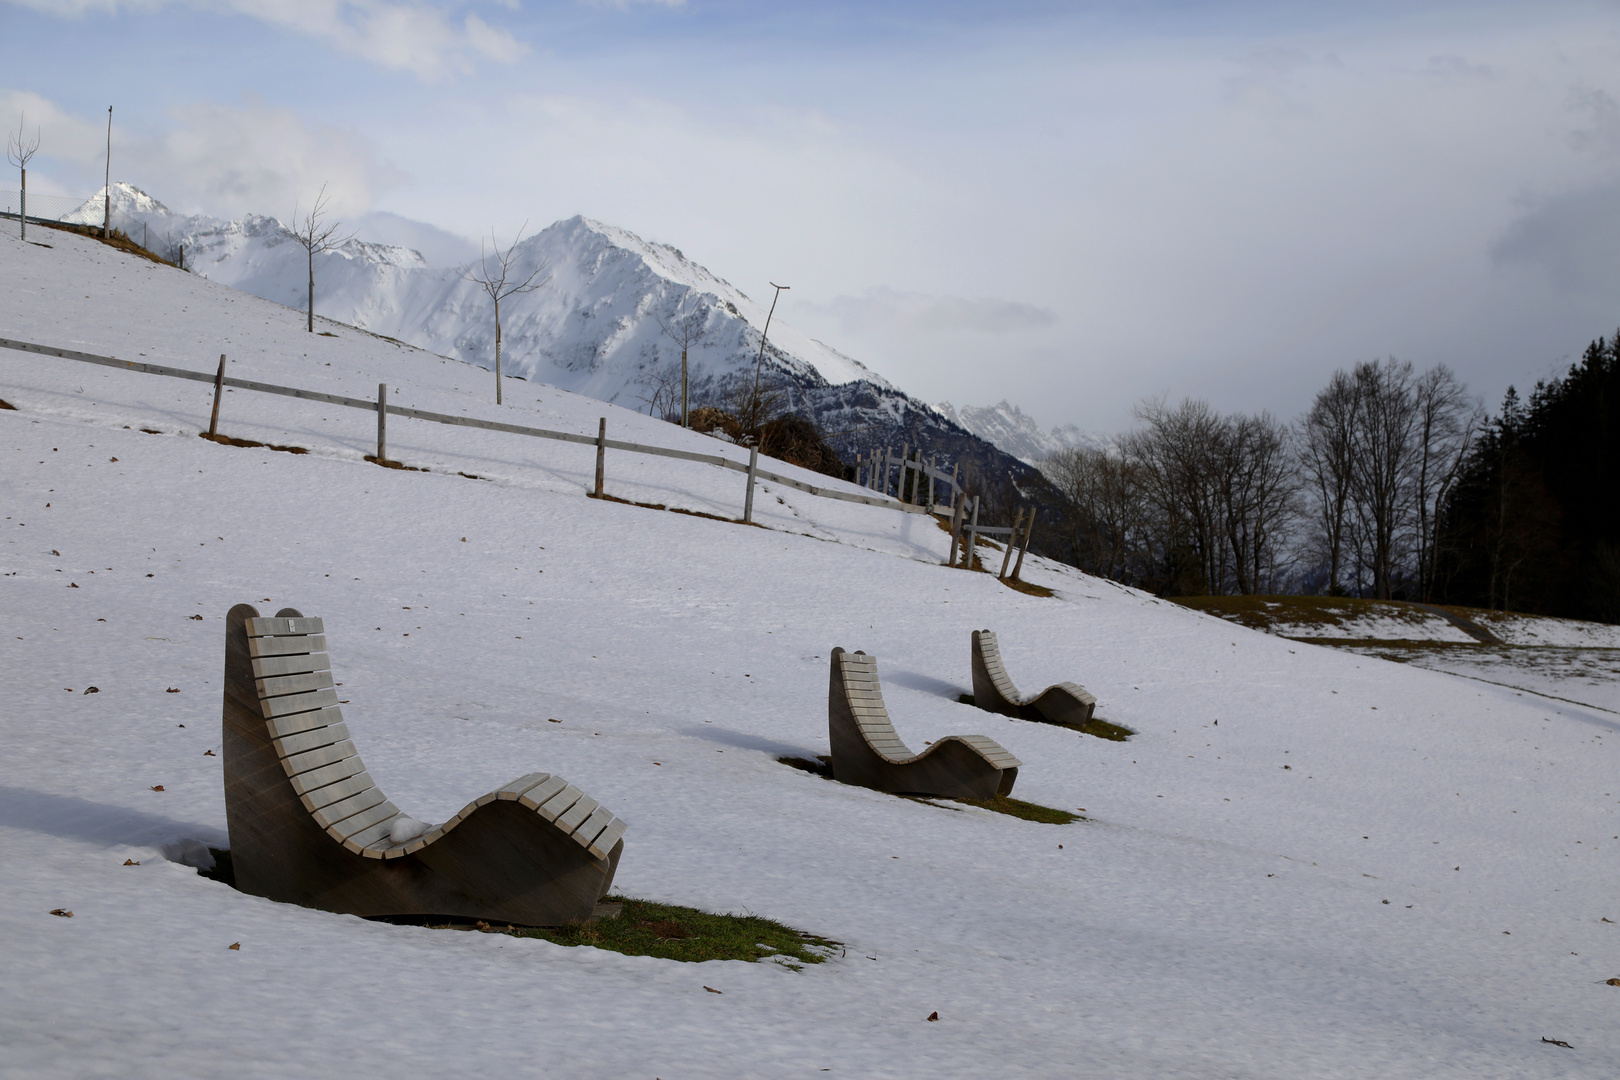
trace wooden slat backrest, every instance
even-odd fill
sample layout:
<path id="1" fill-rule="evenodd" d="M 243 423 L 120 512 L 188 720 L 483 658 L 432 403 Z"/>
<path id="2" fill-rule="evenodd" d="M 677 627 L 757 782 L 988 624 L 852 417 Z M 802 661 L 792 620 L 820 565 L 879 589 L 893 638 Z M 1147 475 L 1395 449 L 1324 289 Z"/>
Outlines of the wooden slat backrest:
<path id="1" fill-rule="evenodd" d="M 875 655 L 859 651 L 853 653 L 843 653 L 840 668 L 843 691 L 851 713 L 863 737 L 872 749 L 886 759 L 896 761 L 913 757 L 911 750 L 900 740 L 884 705 Z"/>
<path id="2" fill-rule="evenodd" d="M 388 843 L 389 824 L 400 812 L 374 784 L 349 736 L 337 701 L 322 619 L 283 615 L 271 618 L 245 619 L 256 689 L 281 764 L 302 805 L 329 835 L 350 849 L 379 857 L 369 846 Z"/>
<path id="3" fill-rule="evenodd" d="M 244 619 L 254 687 L 272 746 L 300 803 L 320 828 L 350 851 L 373 859 L 392 859 L 418 851 L 451 831 L 480 807 L 498 800 L 516 801 L 555 826 L 598 859 L 607 859 L 626 831 L 626 823 L 561 778 L 544 773 L 530 773 L 470 803 L 448 821 L 396 845 L 391 839 L 394 824 L 402 814 L 373 782 L 351 740 L 338 705 L 322 620 L 287 609 L 273 618 L 251 617 Z"/>
<path id="4" fill-rule="evenodd" d="M 998 692 L 1011 704 L 1021 704 L 1021 699 L 1019 693 L 1006 671 L 999 649 L 999 645 L 995 633 L 989 630 L 980 630 L 978 637 L 978 643 L 987 673 Z"/>

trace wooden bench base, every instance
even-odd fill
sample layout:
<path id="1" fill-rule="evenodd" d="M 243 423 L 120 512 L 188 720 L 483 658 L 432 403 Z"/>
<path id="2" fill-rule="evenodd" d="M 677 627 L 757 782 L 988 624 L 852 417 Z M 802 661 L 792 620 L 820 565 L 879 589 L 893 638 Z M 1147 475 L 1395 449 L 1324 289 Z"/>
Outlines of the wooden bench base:
<path id="1" fill-rule="evenodd" d="M 1022 697 L 1006 673 L 995 634 L 987 629 L 972 632 L 972 681 L 975 705 L 988 711 L 1033 721 L 1080 727 L 1092 719 L 1096 703 L 1095 698 L 1080 685 L 1070 682 L 1057 683 L 1028 700 Z"/>
<path id="2" fill-rule="evenodd" d="M 888 717 L 877 676 L 876 659 L 863 652 L 847 653 L 841 648 L 832 649 L 829 695 L 829 725 L 833 778 L 841 782 L 893 793 L 969 799 L 987 799 L 1010 793 L 1022 763 L 993 740 L 981 735 L 947 736 L 916 755 L 900 741 Z"/>

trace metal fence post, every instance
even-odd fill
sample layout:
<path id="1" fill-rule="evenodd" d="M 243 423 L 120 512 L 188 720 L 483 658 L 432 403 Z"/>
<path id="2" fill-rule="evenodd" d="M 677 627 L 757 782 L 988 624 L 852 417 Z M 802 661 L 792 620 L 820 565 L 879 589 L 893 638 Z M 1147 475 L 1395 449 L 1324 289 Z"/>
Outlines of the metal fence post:
<path id="1" fill-rule="evenodd" d="M 217 437 L 217 426 L 223 389 L 223 381 L 226 362 L 226 354 L 221 354 L 215 380 L 214 400 L 212 408 L 210 426 L 208 434 L 211 439 Z"/>
<path id="2" fill-rule="evenodd" d="M 744 523 L 752 523 L 752 512 L 757 465 L 758 447 L 753 445 L 750 449 L 744 512 L 743 519 Z"/>
<path id="3" fill-rule="evenodd" d="M 596 442 L 595 494 L 598 499 L 604 495 L 605 442 L 606 418 L 602 416 L 599 420 L 599 430 Z"/>
<path id="4" fill-rule="evenodd" d="M 385 383 L 380 383 L 378 388 L 377 409 L 377 450 L 376 457 L 379 464 L 387 463 L 386 446 L 387 388 Z"/>

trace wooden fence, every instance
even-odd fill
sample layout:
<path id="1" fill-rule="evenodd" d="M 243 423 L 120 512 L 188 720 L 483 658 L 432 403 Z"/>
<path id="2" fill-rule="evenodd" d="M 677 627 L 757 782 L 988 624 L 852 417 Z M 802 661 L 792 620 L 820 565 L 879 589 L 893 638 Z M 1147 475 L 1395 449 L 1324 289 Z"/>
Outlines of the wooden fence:
<path id="1" fill-rule="evenodd" d="M 225 375 L 227 357 L 222 354 L 215 374 L 96 355 L 29 342 L 0 338 L 0 348 L 149 374 L 213 384 L 215 392 L 208 435 L 216 437 L 222 392 L 227 387 L 330 404 L 375 413 L 378 421 L 376 461 L 387 464 L 386 423 L 389 415 L 437 423 L 594 446 L 596 451 L 595 496 L 604 495 L 605 453 L 609 449 L 704 463 L 747 474 L 743 521 L 751 524 L 755 482 L 763 479 L 816 496 L 932 516 L 939 511 L 933 500 L 936 480 L 944 480 L 951 486 L 952 538 L 950 565 L 955 565 L 962 522 L 968 520 L 968 541 L 963 550 L 971 553 L 979 535 L 1008 536 L 1007 557 L 1017 539 L 1018 523 L 1010 527 L 979 526 L 979 498 L 959 499 L 954 470 L 948 475 L 916 459 L 894 458 L 884 449 L 881 486 L 871 480 L 862 486 L 879 493 L 868 495 L 825 488 L 758 468 L 758 447 L 750 447 L 747 464 L 720 456 L 606 438 L 606 417 L 600 418 L 597 435 L 591 436 L 428 411 L 387 403 L 387 384 L 380 384 L 376 401 L 242 379 Z M 925 503 L 887 495 L 887 475 L 896 463 L 901 467 L 898 494 L 905 494 L 908 471 L 927 480 L 930 499 Z M 971 502 L 971 518 L 965 519 L 963 511 Z M 964 557 L 963 565 L 971 569 L 972 557 Z M 1026 546 L 1030 530 L 1024 529 L 1023 542 Z M 1008 571 L 1003 559 L 1002 577 Z"/>

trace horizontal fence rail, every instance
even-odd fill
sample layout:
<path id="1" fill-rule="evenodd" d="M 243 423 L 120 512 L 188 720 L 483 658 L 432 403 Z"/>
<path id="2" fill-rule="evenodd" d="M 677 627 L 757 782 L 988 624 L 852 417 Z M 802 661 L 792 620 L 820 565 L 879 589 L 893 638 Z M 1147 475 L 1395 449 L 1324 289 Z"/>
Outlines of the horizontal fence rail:
<path id="1" fill-rule="evenodd" d="M 481 429 L 703 463 L 751 475 L 758 479 L 773 482 L 816 496 L 914 513 L 929 514 L 930 507 L 910 504 L 890 498 L 832 490 L 750 466 L 727 457 L 532 427 L 435 412 L 363 399 L 290 387 L 154 364 L 96 355 L 29 342 L 0 338 L 0 348 L 54 357 L 115 368 L 336 405 L 377 413 L 380 403 L 387 414 L 441 424 Z M 993 531 L 980 527 L 980 533 Z"/>

